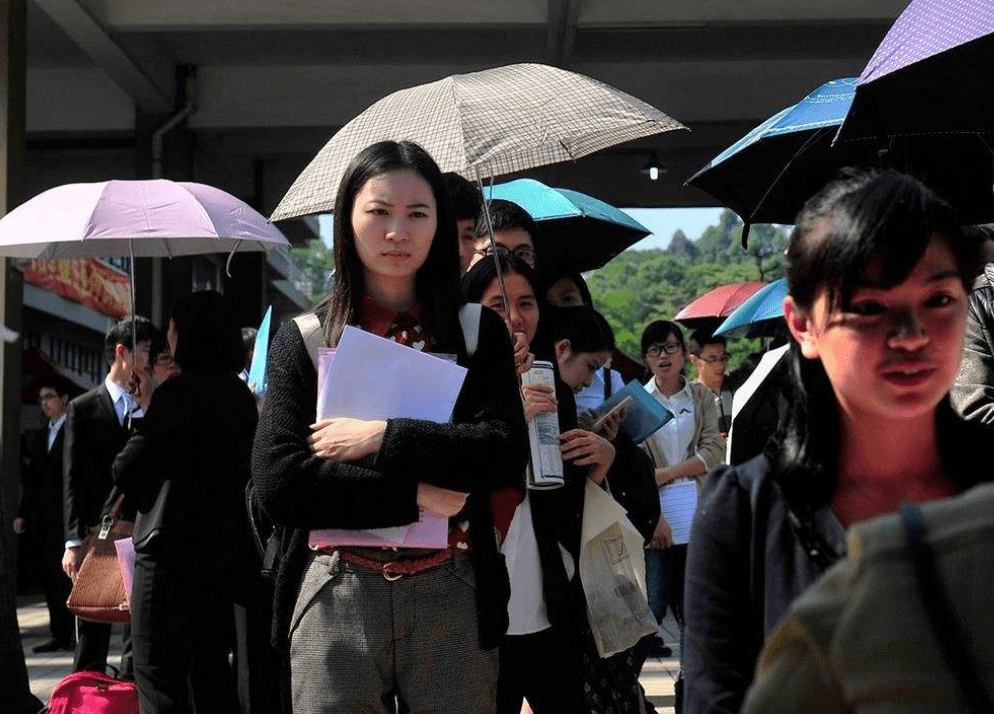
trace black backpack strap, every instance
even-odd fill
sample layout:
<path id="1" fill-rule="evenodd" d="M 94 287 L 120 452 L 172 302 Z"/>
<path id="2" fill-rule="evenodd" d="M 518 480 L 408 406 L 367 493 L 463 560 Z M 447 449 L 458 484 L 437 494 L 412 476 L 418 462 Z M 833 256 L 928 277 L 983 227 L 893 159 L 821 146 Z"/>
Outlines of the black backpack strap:
<path id="1" fill-rule="evenodd" d="M 910 551 L 917 579 L 919 594 L 929 618 L 931 627 L 946 661 L 951 669 L 972 712 L 976 714 L 994 714 L 994 704 L 986 693 L 985 687 L 971 661 L 957 618 L 949 603 L 936 570 L 932 551 L 925 541 L 925 525 L 923 515 L 916 504 L 904 504 L 900 511 L 908 537 Z"/>
<path id="2" fill-rule="evenodd" d="M 602 372 L 604 384 L 604 399 L 605 401 L 611 396 L 612 392 L 611 375 L 610 368 L 606 366 L 602 367 Z"/>

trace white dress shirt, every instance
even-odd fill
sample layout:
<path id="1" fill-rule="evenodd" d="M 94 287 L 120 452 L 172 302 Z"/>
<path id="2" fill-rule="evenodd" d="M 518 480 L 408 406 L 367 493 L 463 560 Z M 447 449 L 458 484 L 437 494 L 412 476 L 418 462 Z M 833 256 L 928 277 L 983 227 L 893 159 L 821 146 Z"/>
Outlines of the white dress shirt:
<path id="1" fill-rule="evenodd" d="M 65 422 L 66 416 L 64 412 L 61 417 L 55 421 L 49 423 L 47 439 L 47 451 L 51 452 L 54 443 L 59 430 Z"/>
<path id="2" fill-rule="evenodd" d="M 136 418 L 142 416 L 142 412 L 138 407 L 136 402 L 130 393 L 115 382 L 111 380 L 109 375 L 104 379 L 104 384 L 108 391 L 112 400 L 119 423 L 123 425 L 128 414 Z"/>
<path id="3" fill-rule="evenodd" d="M 693 395 L 689 385 L 685 379 L 681 390 L 668 397 L 659 392 L 654 376 L 644 386 L 650 394 L 673 414 L 674 418 L 660 428 L 649 437 L 664 456 L 668 465 L 672 466 L 681 463 L 695 454 L 692 442 L 695 428 L 695 407 Z"/>

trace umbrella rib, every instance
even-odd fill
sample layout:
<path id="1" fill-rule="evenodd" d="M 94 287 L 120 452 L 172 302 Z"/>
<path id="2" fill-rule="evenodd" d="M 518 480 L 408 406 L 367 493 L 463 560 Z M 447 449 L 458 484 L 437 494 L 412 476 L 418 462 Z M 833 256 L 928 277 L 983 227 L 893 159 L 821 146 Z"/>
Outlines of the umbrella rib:
<path id="1" fill-rule="evenodd" d="M 826 129 L 819 129 L 811 135 L 799 149 L 794 154 L 779 172 L 773 181 L 764 193 L 762 197 L 750 214 L 750 222 L 754 222 L 754 218 L 759 210 L 763 205 L 773 189 L 797 159 L 803 155 L 810 147 L 816 139 L 820 138 L 824 133 Z"/>

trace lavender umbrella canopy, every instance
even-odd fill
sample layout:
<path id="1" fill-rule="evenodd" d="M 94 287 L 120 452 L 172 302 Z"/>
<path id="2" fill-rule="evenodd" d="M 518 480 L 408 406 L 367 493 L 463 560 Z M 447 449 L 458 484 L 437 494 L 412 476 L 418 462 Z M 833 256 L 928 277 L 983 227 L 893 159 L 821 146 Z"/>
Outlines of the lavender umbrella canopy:
<path id="1" fill-rule="evenodd" d="M 994 61 L 994 0 L 913 0 L 895 22 L 860 76 L 852 106 L 837 135 L 836 142 L 862 138 L 875 139 L 925 133 L 985 133 L 994 131 L 994 94 L 991 90 L 991 68 Z M 994 142 L 987 137 L 988 146 L 994 146 Z"/>
<path id="2" fill-rule="evenodd" d="M 226 252 L 267 251 L 277 246 L 290 246 L 285 237 L 260 214 L 242 201 L 221 190 L 199 183 L 178 183 L 160 179 L 137 181 L 110 181 L 98 183 L 63 185 L 41 193 L 0 218 L 0 254 L 5 257 L 55 259 L 110 256 L 165 257 Z"/>

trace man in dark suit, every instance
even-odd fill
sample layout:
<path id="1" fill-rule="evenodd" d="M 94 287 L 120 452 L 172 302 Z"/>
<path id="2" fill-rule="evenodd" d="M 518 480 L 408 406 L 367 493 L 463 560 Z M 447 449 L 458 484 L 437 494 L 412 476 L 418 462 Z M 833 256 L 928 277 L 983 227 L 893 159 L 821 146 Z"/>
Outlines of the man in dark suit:
<path id="1" fill-rule="evenodd" d="M 38 554 L 41 577 L 50 618 L 51 639 L 32 648 L 36 653 L 72 650 L 75 645 L 73 619 L 65 604 L 72 585 L 60 566 L 63 549 L 63 459 L 64 425 L 71 387 L 69 381 L 62 378 L 39 379 L 39 403 L 47 421 L 44 427 L 30 433 L 27 452 L 28 460 L 23 476 L 23 491 L 19 509 L 13 524 L 16 533 L 29 535 Z"/>
<path id="2" fill-rule="evenodd" d="M 135 317 L 133 342 L 132 319 L 125 319 L 112 326 L 105 338 L 105 354 L 109 367 L 107 376 L 101 385 L 71 401 L 68 408 L 65 427 L 64 462 L 64 518 L 66 539 L 62 565 L 66 574 L 74 579 L 84 554 L 81 547 L 88 528 L 99 522 L 103 513 L 109 511 L 112 488 L 111 467 L 116 456 L 127 441 L 129 420 L 138 406 L 128 389 L 137 362 L 147 361 L 149 343 L 155 333 L 155 326 L 147 318 Z M 80 620 L 73 671 L 103 668 L 108 654 L 111 625 Z M 130 648 L 126 641 L 122 669 L 129 670 Z"/>

